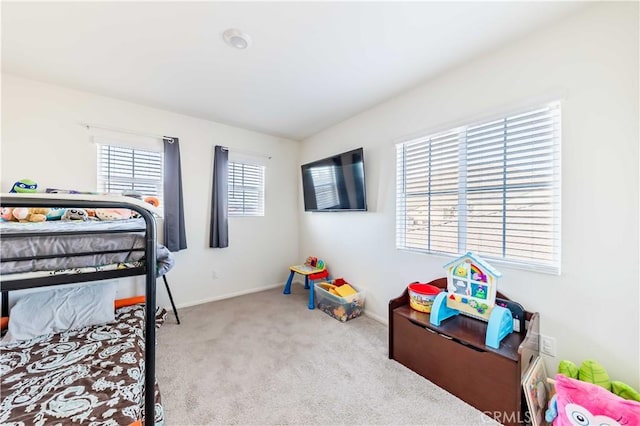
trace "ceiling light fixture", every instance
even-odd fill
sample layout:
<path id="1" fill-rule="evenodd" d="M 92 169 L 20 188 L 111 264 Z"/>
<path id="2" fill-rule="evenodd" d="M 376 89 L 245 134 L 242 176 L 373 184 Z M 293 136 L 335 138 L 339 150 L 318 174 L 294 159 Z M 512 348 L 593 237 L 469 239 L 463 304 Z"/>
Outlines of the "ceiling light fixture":
<path id="1" fill-rule="evenodd" d="M 223 39 L 228 45 L 237 49 L 247 49 L 251 43 L 251 39 L 248 35 L 237 29 L 227 29 L 223 34 Z"/>

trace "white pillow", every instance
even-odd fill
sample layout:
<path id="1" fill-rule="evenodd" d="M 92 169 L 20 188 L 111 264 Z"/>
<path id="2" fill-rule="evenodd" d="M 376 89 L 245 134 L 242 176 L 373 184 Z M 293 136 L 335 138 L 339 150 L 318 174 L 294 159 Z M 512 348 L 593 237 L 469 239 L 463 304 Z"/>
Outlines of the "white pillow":
<path id="1" fill-rule="evenodd" d="M 113 282 L 107 283 L 78 286 L 27 294 L 18 300 L 11 310 L 8 331 L 2 341 L 7 342 L 31 339 L 43 335 L 65 331 L 69 329 L 78 329 L 86 326 L 113 322 L 115 314 L 114 303 L 117 285 Z"/>

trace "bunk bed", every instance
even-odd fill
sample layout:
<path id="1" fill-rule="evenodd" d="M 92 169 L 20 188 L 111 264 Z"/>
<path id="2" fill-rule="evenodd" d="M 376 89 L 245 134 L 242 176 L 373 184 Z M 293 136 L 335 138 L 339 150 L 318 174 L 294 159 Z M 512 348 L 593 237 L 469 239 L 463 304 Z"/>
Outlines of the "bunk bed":
<path id="1" fill-rule="evenodd" d="M 25 224 L 23 231 L 4 232 L 0 234 L 4 246 L 16 247 L 26 241 L 26 250 L 16 250 L 14 254 L 0 258 L 0 283 L 2 294 L 2 317 L 6 316 L 9 310 L 9 292 L 47 286 L 96 281 L 141 275 L 145 275 L 145 304 L 121 309 L 116 315 L 125 321 L 118 324 L 118 335 L 127 339 L 137 337 L 138 341 L 117 342 L 117 339 L 105 340 L 105 347 L 112 343 L 139 347 L 144 360 L 139 362 L 141 376 L 139 385 L 132 385 L 132 392 L 140 391 L 139 399 L 143 406 L 144 419 L 156 419 L 155 364 L 156 296 L 157 262 L 148 262 L 147 259 L 157 259 L 159 250 L 156 240 L 155 207 L 138 200 L 126 197 L 83 195 L 37 194 L 1 194 L 0 206 L 9 208 L 26 207 L 113 209 L 130 209 L 139 215 L 140 219 L 123 227 L 109 226 L 102 228 L 95 223 L 88 227 L 74 226 L 70 229 L 48 230 L 35 226 L 44 224 Z M 32 380 L 33 384 L 42 378 L 29 378 L 27 371 L 14 372 L 15 357 L 38 359 L 39 354 L 23 353 L 33 347 L 43 351 L 43 342 L 13 343 L 8 346 L 19 352 L 3 351 L 0 376 L 5 376 L 2 380 L 3 396 L 0 402 L 0 412 L 9 417 L 11 413 L 6 389 L 19 389 L 15 382 Z M 34 248 L 48 245 L 46 238 L 75 239 L 88 238 L 93 240 L 92 249 L 86 249 L 87 245 L 79 244 L 80 250 L 73 252 L 33 253 Z M 75 338 L 104 335 L 106 331 L 98 326 L 63 333 L 59 341 L 68 344 Z M 84 267 L 79 267 L 78 262 L 88 261 L 95 254 L 110 256 L 125 256 L 116 266 L 88 264 Z M 134 238 L 139 244 L 124 243 L 122 247 L 105 250 L 98 239 L 111 236 Z M 114 424 L 113 418 L 109 419 L 118 408 L 112 407 L 115 398 L 111 397 L 111 401 L 100 403 L 108 413 L 101 412 L 98 424 Z M 56 259 L 71 260 L 71 267 L 66 263 L 50 272 L 51 262 Z M 33 397 L 34 387 L 24 386 L 25 395 L 16 397 L 22 401 Z M 104 381 L 100 383 L 94 383 L 92 388 L 105 398 Z M 43 424 L 47 422 L 46 414 L 40 413 L 33 417 Z M 22 411 L 43 410 L 35 404 Z M 88 416 L 76 416 L 74 420 L 85 421 Z M 139 318 L 139 330 L 135 328 L 136 318 Z M 30 272 L 25 272 L 25 265 L 29 266 Z M 1 419 L 3 424 L 12 419 Z M 38 361 L 47 364 L 46 358 Z M 8 379 L 5 372 L 12 372 Z M 89 396 L 93 401 L 97 396 Z"/>

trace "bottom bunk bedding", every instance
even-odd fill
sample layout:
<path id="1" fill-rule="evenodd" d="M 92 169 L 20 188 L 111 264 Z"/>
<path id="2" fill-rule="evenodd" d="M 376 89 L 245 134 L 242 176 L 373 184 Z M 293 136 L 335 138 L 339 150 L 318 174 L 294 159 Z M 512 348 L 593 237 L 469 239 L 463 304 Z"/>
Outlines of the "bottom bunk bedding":
<path id="1" fill-rule="evenodd" d="M 144 305 L 135 305 L 117 309 L 114 323 L 86 327 L 15 343 L 0 342 L 0 424 L 25 425 L 65 424 L 72 423 L 111 426 L 131 424 L 141 419 L 144 413 L 144 355 L 145 349 L 144 332 L 145 316 Z M 156 383 L 155 425 L 162 425 L 164 419 L 158 388 Z M 156 317 L 156 326 L 161 326 L 167 312 L 160 308 Z"/>

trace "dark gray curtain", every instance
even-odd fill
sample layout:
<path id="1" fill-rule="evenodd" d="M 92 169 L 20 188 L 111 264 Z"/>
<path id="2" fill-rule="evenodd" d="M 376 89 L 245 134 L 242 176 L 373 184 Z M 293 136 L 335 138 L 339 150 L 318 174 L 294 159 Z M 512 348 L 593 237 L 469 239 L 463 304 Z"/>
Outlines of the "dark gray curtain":
<path id="1" fill-rule="evenodd" d="M 164 179 L 163 183 L 164 189 L 164 245 L 173 252 L 188 248 L 187 247 L 184 216 L 183 199 L 179 142 L 178 138 L 164 137 Z"/>
<path id="2" fill-rule="evenodd" d="M 217 248 L 221 248 L 228 247 L 228 151 L 225 147 L 219 146 L 215 146 L 214 155 L 211 211 L 210 228 L 210 247 Z"/>

